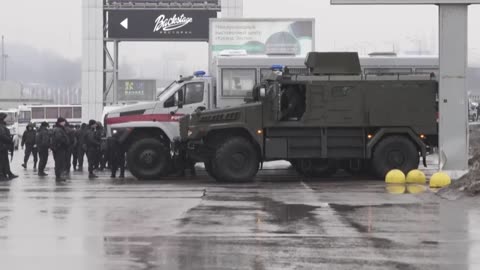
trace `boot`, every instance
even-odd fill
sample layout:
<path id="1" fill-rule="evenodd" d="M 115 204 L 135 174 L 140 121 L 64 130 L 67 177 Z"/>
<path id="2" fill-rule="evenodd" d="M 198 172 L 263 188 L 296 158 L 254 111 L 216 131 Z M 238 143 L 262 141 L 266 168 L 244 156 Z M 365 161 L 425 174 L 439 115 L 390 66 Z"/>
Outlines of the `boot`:
<path id="1" fill-rule="evenodd" d="M 44 177 L 49 175 L 47 174 L 46 173 L 42 171 L 43 172 L 39 172 L 38 175 L 39 176 Z"/>
<path id="2" fill-rule="evenodd" d="M 34 164 L 33 169 L 36 170 L 37 166 L 37 162 L 34 162 Z"/>
<path id="3" fill-rule="evenodd" d="M 112 178 L 116 178 L 116 174 L 114 173 L 112 173 L 110 177 Z"/>
<path id="4" fill-rule="evenodd" d="M 89 177 L 88 175 L 89 179 L 95 179 L 99 177 L 93 173 L 89 173 Z"/>
<path id="5" fill-rule="evenodd" d="M 10 180 L 17 178 L 18 178 L 18 175 L 14 175 L 13 173 L 10 173 L 8 177 L 9 181 Z"/>
<path id="6" fill-rule="evenodd" d="M 66 182 L 66 179 L 61 177 L 56 177 L 56 182 Z"/>
<path id="7" fill-rule="evenodd" d="M 26 162 L 25 164 L 24 162 L 21 166 L 25 169 L 27 168 Z"/>

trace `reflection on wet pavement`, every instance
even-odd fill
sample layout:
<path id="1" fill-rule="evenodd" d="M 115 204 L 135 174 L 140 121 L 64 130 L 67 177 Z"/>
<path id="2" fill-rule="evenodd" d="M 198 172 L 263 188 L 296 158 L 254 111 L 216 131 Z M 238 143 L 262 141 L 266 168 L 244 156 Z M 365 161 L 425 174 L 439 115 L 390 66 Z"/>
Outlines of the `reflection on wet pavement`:
<path id="1" fill-rule="evenodd" d="M 195 180 L 174 179 L 154 182 L 138 182 L 132 179 L 117 181 L 103 177 L 95 181 L 84 180 L 84 175 L 74 174 L 70 183 L 58 186 L 50 179 L 40 180 L 27 171 L 19 180 L 0 184 L 0 269 L 116 269 L 370 269 L 480 269 L 480 211 L 475 201 L 450 202 L 439 199 L 427 187 L 416 185 L 408 185 L 393 191 L 402 195 L 389 194 L 383 182 L 363 180 L 341 179 L 303 182 L 295 177 L 277 179 L 265 176 L 254 183 L 238 184 L 218 184 L 205 177 Z"/>

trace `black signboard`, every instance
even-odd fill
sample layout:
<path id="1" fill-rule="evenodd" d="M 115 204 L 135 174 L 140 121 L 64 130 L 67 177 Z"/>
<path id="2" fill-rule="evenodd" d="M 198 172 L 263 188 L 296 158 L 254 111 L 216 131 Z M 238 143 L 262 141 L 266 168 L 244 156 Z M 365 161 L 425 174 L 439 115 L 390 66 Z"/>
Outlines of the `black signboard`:
<path id="1" fill-rule="evenodd" d="M 156 80 L 118 80 L 118 101 L 152 101 L 155 99 L 156 91 Z"/>
<path id="2" fill-rule="evenodd" d="M 209 37 L 209 18 L 217 18 L 217 11 L 211 10 L 112 10 L 108 12 L 108 37 L 111 39 L 127 39 L 150 40 L 187 41 L 208 41 Z"/>

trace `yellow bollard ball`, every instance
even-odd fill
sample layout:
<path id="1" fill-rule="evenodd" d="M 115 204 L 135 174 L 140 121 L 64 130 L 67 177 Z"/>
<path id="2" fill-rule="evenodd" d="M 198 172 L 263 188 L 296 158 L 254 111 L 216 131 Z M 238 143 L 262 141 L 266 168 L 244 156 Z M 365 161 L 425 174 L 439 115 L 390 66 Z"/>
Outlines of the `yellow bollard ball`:
<path id="1" fill-rule="evenodd" d="M 430 187 L 433 188 L 442 188 L 447 186 L 451 184 L 451 179 L 448 174 L 442 172 L 438 172 L 438 173 L 433 174 L 431 178 L 430 179 Z"/>
<path id="2" fill-rule="evenodd" d="M 395 169 L 388 172 L 385 178 L 385 182 L 389 184 L 404 184 L 406 180 L 405 175 L 401 170 L 399 170 Z"/>
<path id="3" fill-rule="evenodd" d="M 409 172 L 406 177 L 406 181 L 407 183 L 416 184 L 425 184 L 426 182 L 426 177 L 424 173 L 422 171 L 418 170 L 413 170 Z"/>

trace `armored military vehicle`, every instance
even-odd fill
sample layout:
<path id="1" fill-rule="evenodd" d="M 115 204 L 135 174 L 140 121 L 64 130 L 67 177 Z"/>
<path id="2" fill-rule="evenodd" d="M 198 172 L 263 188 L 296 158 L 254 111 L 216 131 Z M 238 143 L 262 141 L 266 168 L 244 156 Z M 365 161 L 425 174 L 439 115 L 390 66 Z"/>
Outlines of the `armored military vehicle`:
<path id="1" fill-rule="evenodd" d="M 400 74 L 393 79 L 384 80 L 380 77 L 369 78 L 361 74 L 358 53 L 326 53 L 310 52 L 305 62 L 308 72 L 304 74 L 290 74 L 288 67 L 280 68 L 253 90 L 253 101 L 239 106 L 193 113 L 180 120 L 180 141 L 176 146 L 177 151 L 186 151 L 191 158 L 204 163 L 208 173 L 219 181 L 248 181 L 254 178 L 264 161 L 288 160 L 300 174 L 309 177 L 328 177 L 341 168 L 355 174 L 371 171 L 378 177 L 384 177 L 388 171 L 395 168 L 407 172 L 418 167 L 421 157 L 425 166 L 428 149 L 438 145 L 437 102 L 438 85 L 433 74 L 428 76 Z"/>

